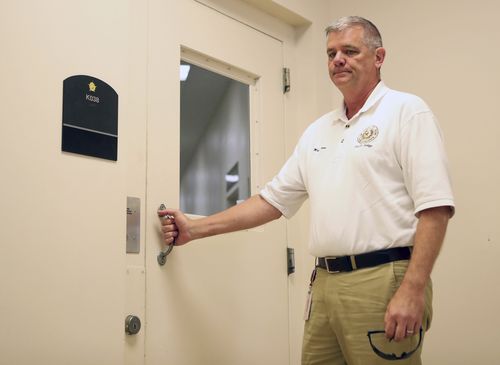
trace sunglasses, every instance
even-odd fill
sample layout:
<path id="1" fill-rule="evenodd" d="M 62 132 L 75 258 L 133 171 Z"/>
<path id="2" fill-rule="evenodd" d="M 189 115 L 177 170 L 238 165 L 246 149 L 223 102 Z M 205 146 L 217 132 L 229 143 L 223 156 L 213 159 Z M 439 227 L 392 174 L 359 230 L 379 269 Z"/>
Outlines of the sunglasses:
<path id="1" fill-rule="evenodd" d="M 385 334 L 385 330 L 381 330 L 367 331 L 367 335 L 369 339 L 369 342 L 374 352 L 380 357 L 386 360 L 401 360 L 406 359 L 412 355 L 420 347 L 422 340 L 422 326 L 419 331 L 419 340 L 417 346 L 412 350 L 408 352 L 404 352 L 400 355 L 397 355 L 394 353 L 391 354 L 385 353 L 377 348 L 374 344 L 372 340 L 372 335 L 379 334 Z"/>

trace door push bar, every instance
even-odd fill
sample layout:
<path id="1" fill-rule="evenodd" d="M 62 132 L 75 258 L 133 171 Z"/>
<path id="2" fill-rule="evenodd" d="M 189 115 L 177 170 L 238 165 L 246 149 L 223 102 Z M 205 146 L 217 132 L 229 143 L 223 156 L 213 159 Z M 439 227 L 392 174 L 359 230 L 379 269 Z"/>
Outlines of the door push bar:
<path id="1" fill-rule="evenodd" d="M 175 244 L 175 239 L 174 237 L 174 241 L 169 245 L 167 247 L 164 251 L 160 251 L 160 252 L 157 257 L 158 264 L 161 266 L 165 265 L 167 258 L 167 257 L 171 252 L 172 251 Z M 162 203 L 158 209 L 158 212 L 166 209 L 166 206 Z M 170 219 L 174 218 L 174 217 L 170 215 L 166 215 L 162 217 L 159 218 L 162 219 Z"/>

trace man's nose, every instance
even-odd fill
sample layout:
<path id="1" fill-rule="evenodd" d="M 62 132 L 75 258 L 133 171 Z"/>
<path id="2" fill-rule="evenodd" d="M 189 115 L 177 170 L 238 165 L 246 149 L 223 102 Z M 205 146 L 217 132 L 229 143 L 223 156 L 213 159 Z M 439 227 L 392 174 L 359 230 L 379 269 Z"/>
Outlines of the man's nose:
<path id="1" fill-rule="evenodd" d="M 345 58 L 342 52 L 337 52 L 335 56 L 333 61 L 335 66 L 341 66 L 345 65 Z"/>

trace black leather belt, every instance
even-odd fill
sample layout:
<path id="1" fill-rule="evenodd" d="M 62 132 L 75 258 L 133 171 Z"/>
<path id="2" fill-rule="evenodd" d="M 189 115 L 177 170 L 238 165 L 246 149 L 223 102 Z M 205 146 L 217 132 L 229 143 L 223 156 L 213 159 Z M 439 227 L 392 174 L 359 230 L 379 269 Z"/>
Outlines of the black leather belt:
<path id="1" fill-rule="evenodd" d="M 399 247 L 375 251 L 369 253 L 349 256 L 331 257 L 318 257 L 316 266 L 325 269 L 330 273 L 349 272 L 358 269 L 372 267 L 400 260 L 408 260 L 411 256 L 412 247 Z"/>

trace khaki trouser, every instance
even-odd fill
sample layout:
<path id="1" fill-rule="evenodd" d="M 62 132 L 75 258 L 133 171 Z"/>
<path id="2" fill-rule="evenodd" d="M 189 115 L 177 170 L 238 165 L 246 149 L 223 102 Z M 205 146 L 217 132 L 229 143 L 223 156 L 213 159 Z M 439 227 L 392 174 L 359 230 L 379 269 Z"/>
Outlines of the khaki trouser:
<path id="1" fill-rule="evenodd" d="M 376 355 L 369 343 L 367 332 L 373 330 L 384 330 L 384 317 L 388 303 L 399 286 L 407 269 L 408 261 L 397 261 L 371 268 L 362 269 L 347 273 L 328 274 L 326 270 L 318 268 L 312 291 L 312 302 L 310 319 L 305 322 L 302 356 L 302 365 L 377 365 L 381 364 L 414 365 L 421 365 L 421 348 L 407 359 L 394 362 L 383 359 Z M 414 349 L 418 342 L 418 335 L 410 337 L 398 343 L 386 340 L 384 334 L 379 334 L 372 337 L 374 344 L 384 353 L 400 355 L 404 352 L 408 352 Z M 426 303 L 423 321 L 424 331 L 429 328 L 432 317 L 432 286 L 430 282 L 425 291 Z"/>

